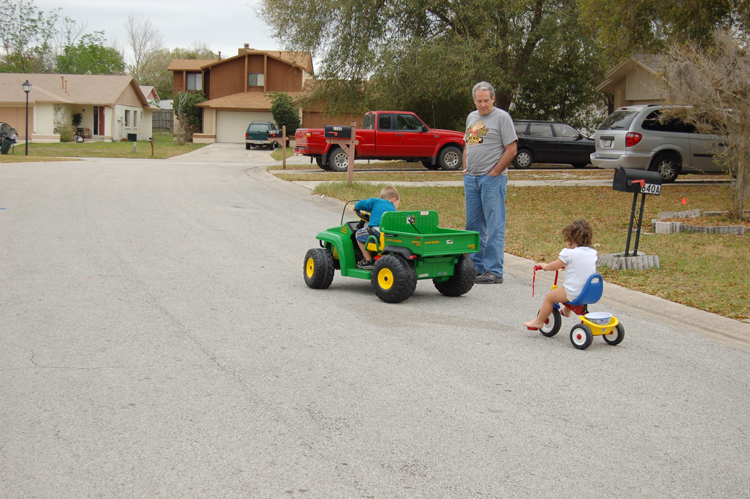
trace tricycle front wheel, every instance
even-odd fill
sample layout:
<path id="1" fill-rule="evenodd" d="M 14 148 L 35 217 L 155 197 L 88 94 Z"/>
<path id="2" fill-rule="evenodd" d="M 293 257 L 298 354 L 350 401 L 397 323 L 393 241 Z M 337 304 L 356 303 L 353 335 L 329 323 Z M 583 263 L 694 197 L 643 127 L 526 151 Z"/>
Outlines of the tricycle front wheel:
<path id="1" fill-rule="evenodd" d="M 552 337 L 556 335 L 559 331 L 561 327 L 562 321 L 561 314 L 558 309 L 553 309 L 552 312 L 545 322 L 545 324 L 539 330 L 541 334 L 547 337 Z"/>

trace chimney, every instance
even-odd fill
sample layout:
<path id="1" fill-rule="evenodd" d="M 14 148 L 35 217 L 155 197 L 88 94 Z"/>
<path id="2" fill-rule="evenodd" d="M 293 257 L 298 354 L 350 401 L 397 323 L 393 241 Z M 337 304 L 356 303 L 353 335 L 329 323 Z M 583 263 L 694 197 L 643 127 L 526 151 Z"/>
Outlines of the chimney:
<path id="1" fill-rule="evenodd" d="M 61 88 L 63 89 L 65 88 L 64 81 L 64 76 L 61 75 Z"/>
<path id="2" fill-rule="evenodd" d="M 246 50 L 249 49 L 249 43 L 244 43 L 244 47 Z"/>
<path id="3" fill-rule="evenodd" d="M 66 78 L 64 81 L 64 89 L 66 94 L 68 93 L 67 86 L 67 82 L 68 82 Z"/>
<path id="4" fill-rule="evenodd" d="M 218 59 L 221 60 L 221 51 L 218 51 Z"/>

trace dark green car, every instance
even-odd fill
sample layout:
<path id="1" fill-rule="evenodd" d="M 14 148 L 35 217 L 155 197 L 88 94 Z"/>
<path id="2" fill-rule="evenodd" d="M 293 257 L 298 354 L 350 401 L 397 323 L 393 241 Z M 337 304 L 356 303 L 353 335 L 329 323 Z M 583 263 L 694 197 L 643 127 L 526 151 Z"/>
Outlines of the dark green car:
<path id="1" fill-rule="evenodd" d="M 269 149 L 275 149 L 278 145 L 277 140 L 269 138 L 269 134 L 276 134 L 280 133 L 275 123 L 269 122 L 254 121 L 249 124 L 245 134 L 246 148 L 248 150 L 252 149 L 253 146 L 266 147 Z"/>

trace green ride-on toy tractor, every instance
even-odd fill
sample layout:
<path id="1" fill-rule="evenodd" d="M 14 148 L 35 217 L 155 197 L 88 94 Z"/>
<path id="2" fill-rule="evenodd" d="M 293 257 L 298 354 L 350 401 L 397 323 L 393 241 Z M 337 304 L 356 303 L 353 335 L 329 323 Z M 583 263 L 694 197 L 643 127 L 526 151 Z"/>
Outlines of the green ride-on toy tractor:
<path id="1" fill-rule="evenodd" d="M 374 255 L 375 263 L 372 269 L 357 268 L 356 262 L 363 258 L 355 237 L 356 232 L 369 218 L 369 213 L 354 210 L 360 219 L 344 223 L 344 215 L 350 201 L 345 204 L 341 225 L 318 233 L 317 238 L 321 247 L 308 250 L 304 262 L 304 279 L 309 288 L 326 289 L 332 284 L 335 270 L 340 270 L 341 275 L 370 280 L 376 295 L 385 302 L 396 303 L 406 300 L 414 293 L 418 279 L 432 279 L 437 290 L 445 296 L 456 297 L 467 293 L 474 285 L 476 274 L 475 266 L 469 255 L 479 250 L 479 232 L 454 230 L 438 227 L 438 214 L 434 211 L 396 211 L 383 214 L 378 232 L 372 229 L 365 248 Z"/>

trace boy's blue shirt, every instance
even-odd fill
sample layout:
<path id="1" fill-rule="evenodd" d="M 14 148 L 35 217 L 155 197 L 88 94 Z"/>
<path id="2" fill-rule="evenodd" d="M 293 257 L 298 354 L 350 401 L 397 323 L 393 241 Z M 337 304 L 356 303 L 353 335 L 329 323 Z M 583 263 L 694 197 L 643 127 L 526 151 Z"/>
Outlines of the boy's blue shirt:
<path id="1" fill-rule="evenodd" d="M 356 203 L 354 207 L 357 210 L 368 211 L 370 214 L 369 226 L 379 226 L 383 213 L 391 211 L 397 211 L 395 205 L 389 200 L 378 198 L 368 198 L 370 199 L 361 200 Z"/>

